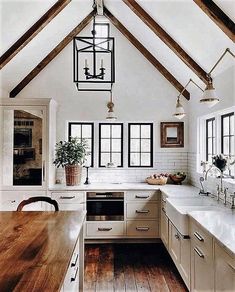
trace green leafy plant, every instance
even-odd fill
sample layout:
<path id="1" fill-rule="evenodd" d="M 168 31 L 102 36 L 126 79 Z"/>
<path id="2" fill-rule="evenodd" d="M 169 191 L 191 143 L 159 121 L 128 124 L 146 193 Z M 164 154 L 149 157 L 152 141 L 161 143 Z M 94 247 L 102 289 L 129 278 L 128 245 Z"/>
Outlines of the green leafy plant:
<path id="1" fill-rule="evenodd" d="M 60 167 L 60 166 L 64 167 L 67 165 L 81 165 L 85 162 L 87 153 L 87 141 L 83 139 L 79 142 L 78 138 L 71 138 L 71 140 L 69 141 L 61 141 L 55 144 L 55 159 L 52 163 L 56 165 L 56 167 Z"/>

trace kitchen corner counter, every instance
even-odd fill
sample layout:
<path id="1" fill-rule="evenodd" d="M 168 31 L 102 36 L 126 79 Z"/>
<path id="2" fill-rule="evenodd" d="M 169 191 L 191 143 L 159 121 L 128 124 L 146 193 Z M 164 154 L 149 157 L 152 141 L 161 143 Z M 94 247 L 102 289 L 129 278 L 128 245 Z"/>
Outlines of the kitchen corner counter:
<path id="1" fill-rule="evenodd" d="M 52 212 L 0 212 L 0 235 L 1 239 L 0 244 L 0 291 L 59 291 L 61 288 L 80 233 L 85 219 L 85 212 L 68 211 Z"/>
<path id="2" fill-rule="evenodd" d="M 221 212 L 209 210 L 207 211 L 192 211 L 187 214 L 197 223 L 206 230 L 226 248 L 230 253 L 231 251 L 235 257 L 235 211 L 225 208 L 225 211 L 221 211 Z"/>

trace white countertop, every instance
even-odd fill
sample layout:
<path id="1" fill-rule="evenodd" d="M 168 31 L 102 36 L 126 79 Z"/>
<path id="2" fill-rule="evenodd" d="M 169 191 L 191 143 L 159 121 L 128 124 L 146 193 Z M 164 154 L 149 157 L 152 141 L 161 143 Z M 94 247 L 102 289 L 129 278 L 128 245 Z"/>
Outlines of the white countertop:
<path id="1" fill-rule="evenodd" d="M 56 184 L 48 189 L 51 191 L 103 191 L 108 190 L 117 191 L 136 190 L 160 190 L 170 197 L 174 197 L 189 196 L 198 195 L 199 189 L 193 186 L 189 185 L 175 185 L 171 184 L 163 185 L 150 185 L 146 183 L 91 183 L 93 184 L 86 185 L 82 184 L 75 186 L 67 186 L 63 184 Z"/>
<path id="2" fill-rule="evenodd" d="M 235 210 L 231 210 L 226 208 L 223 208 L 226 210 L 220 212 L 216 211 L 209 210 L 207 211 L 193 211 L 188 213 L 188 215 L 192 218 L 211 234 L 214 237 L 226 248 L 230 251 L 235 255 Z"/>

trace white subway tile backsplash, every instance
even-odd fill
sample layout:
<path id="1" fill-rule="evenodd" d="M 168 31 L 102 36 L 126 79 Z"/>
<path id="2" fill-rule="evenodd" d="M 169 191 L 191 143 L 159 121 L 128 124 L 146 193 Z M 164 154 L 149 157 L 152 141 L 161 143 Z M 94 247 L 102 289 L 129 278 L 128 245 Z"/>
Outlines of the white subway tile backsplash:
<path id="1" fill-rule="evenodd" d="M 146 177 L 155 173 L 162 173 L 160 172 L 169 173 L 174 173 L 178 171 L 184 171 L 186 174 L 188 170 L 188 152 L 181 153 L 177 152 L 170 152 L 164 153 L 160 152 L 156 152 L 154 158 L 155 156 L 154 163 L 154 167 L 152 168 L 118 168 L 114 169 L 98 168 L 89 168 L 89 177 L 91 182 L 144 182 Z M 64 176 L 64 169 L 57 169 L 57 179 L 59 179 L 63 182 L 65 181 Z M 85 182 L 86 173 L 84 168 L 82 178 Z"/>

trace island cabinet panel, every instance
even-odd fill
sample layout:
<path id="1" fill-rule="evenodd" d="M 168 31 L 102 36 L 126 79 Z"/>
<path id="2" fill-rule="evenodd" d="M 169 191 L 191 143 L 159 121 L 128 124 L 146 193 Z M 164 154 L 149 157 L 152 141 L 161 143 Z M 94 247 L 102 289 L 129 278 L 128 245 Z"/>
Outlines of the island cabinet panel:
<path id="1" fill-rule="evenodd" d="M 86 203 L 85 192 L 73 191 L 75 192 L 67 191 L 69 192 L 64 191 L 62 192 L 52 192 L 51 194 L 51 198 L 57 201 L 57 202 L 59 206 L 59 210 L 64 210 L 64 211 L 68 210 L 79 211 L 84 211 L 86 207 L 85 205 Z"/>
<path id="2" fill-rule="evenodd" d="M 213 247 L 213 241 L 211 236 L 205 230 L 195 223 L 190 220 L 190 227 L 191 249 L 191 290 L 196 292 L 201 291 L 214 291 L 214 270 Z"/>
<path id="3" fill-rule="evenodd" d="M 234 255 L 230 254 L 222 247 L 216 242 L 215 243 L 215 291 L 235 291 L 235 259 Z"/>

